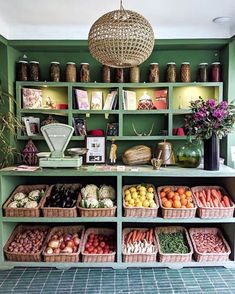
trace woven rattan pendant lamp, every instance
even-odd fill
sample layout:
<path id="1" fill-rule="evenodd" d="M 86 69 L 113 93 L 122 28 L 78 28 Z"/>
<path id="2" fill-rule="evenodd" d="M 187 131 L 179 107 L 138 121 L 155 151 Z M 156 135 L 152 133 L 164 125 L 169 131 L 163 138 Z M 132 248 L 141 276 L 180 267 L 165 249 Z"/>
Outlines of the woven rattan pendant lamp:
<path id="1" fill-rule="evenodd" d="M 111 67 L 122 68 L 137 66 L 146 60 L 152 52 L 154 45 L 154 35 L 153 30 L 149 22 L 142 16 L 136 12 L 124 9 L 121 0 L 120 5 L 120 9 L 109 12 L 100 17 L 92 26 L 89 32 L 88 40 L 88 44 L 91 55 L 97 60 L 104 65 L 107 65 Z"/>

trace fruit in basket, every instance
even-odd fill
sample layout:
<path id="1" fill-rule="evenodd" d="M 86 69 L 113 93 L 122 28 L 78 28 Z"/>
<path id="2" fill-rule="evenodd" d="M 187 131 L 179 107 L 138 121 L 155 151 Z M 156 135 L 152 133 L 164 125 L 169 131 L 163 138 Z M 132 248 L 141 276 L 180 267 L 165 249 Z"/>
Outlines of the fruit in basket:
<path id="1" fill-rule="evenodd" d="M 107 236 L 102 234 L 98 234 L 90 233 L 88 236 L 85 246 L 85 250 L 84 253 L 87 254 L 110 254 L 114 252 L 115 247 L 114 240 L 113 236 Z"/>
<path id="2" fill-rule="evenodd" d="M 229 198 L 226 194 L 222 193 L 222 190 L 208 187 L 209 188 L 202 189 L 194 192 L 194 194 L 200 207 L 211 208 L 221 208 L 232 207 L 232 205 Z"/>
<path id="3" fill-rule="evenodd" d="M 160 195 L 162 206 L 165 208 L 194 208 L 194 206 L 192 196 L 192 192 L 189 190 L 187 190 L 183 187 L 176 187 L 176 189 L 174 190 L 170 187 L 165 187 L 160 191 Z"/>
<path id="4" fill-rule="evenodd" d="M 150 208 L 154 208 L 157 206 L 155 201 L 154 198 L 154 189 L 152 186 L 140 184 L 138 185 L 129 187 L 129 188 L 124 191 L 124 196 L 125 206 L 128 207 L 137 207 Z"/>

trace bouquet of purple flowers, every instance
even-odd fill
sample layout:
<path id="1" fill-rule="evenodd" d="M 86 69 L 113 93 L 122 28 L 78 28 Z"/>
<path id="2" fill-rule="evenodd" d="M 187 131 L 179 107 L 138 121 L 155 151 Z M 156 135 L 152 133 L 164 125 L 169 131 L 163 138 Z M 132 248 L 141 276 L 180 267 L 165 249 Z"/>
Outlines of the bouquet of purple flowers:
<path id="1" fill-rule="evenodd" d="M 233 103 L 229 104 L 225 101 L 218 103 L 213 99 L 209 99 L 205 101 L 201 96 L 199 99 L 190 103 L 191 114 L 185 117 L 185 128 L 187 135 L 194 135 L 200 139 L 210 139 L 214 133 L 219 139 L 225 136 L 232 131 L 235 121 L 235 107 Z"/>

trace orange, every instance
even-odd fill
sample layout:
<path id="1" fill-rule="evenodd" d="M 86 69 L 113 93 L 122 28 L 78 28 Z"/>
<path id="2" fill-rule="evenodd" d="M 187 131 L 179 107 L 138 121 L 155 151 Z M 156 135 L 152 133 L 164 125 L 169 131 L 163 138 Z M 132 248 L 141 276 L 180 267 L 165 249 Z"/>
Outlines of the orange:
<path id="1" fill-rule="evenodd" d="M 185 195 L 190 197 L 191 195 L 192 197 L 192 192 L 189 190 L 185 192 Z"/>
<path id="2" fill-rule="evenodd" d="M 164 202 L 163 206 L 166 208 L 171 208 L 172 206 L 171 202 L 169 201 L 165 201 L 167 202 Z"/>
<path id="3" fill-rule="evenodd" d="M 166 203 L 164 202 L 168 201 L 168 199 L 164 197 L 162 198 L 161 199 L 162 203 Z"/>
<path id="4" fill-rule="evenodd" d="M 174 192 L 175 197 L 176 196 L 179 196 L 179 193 L 178 192 Z"/>
<path id="5" fill-rule="evenodd" d="M 180 197 L 181 201 L 183 199 L 186 199 L 186 195 L 185 194 L 181 194 Z"/>
<path id="6" fill-rule="evenodd" d="M 173 203 L 173 207 L 176 208 L 181 208 L 181 202 L 179 200 L 175 200 Z"/>
<path id="7" fill-rule="evenodd" d="M 185 206 L 188 208 L 193 208 L 194 207 L 193 203 L 189 203 Z"/>
<path id="8" fill-rule="evenodd" d="M 174 192 L 172 191 L 168 192 L 167 195 L 168 199 L 170 199 L 174 197 Z"/>
<path id="9" fill-rule="evenodd" d="M 176 195 L 175 196 L 174 195 L 172 199 L 175 201 L 176 200 L 180 200 L 180 196 Z"/>
<path id="10" fill-rule="evenodd" d="M 171 189 L 170 187 L 165 187 L 163 190 L 163 192 L 167 192 L 166 193 L 172 190 Z"/>
<path id="11" fill-rule="evenodd" d="M 161 198 L 165 197 L 166 195 L 167 194 L 163 191 L 161 192 L 160 193 Z"/>
<path id="12" fill-rule="evenodd" d="M 181 195 L 185 193 L 185 189 L 183 187 L 179 187 L 177 190 L 177 192 Z"/>
<path id="13" fill-rule="evenodd" d="M 186 199 L 181 199 L 181 204 L 182 206 L 186 206 L 188 204 L 188 200 Z"/>

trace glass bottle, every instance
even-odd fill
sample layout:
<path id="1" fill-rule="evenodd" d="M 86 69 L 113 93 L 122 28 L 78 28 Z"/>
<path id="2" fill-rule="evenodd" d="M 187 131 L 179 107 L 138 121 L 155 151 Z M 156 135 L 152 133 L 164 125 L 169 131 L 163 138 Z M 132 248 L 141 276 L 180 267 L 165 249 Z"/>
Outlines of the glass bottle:
<path id="1" fill-rule="evenodd" d="M 28 79 L 28 62 L 24 60 L 20 60 L 19 62 L 18 60 L 17 67 L 17 80 L 20 81 L 27 81 Z"/>
<path id="2" fill-rule="evenodd" d="M 102 70 L 102 82 L 105 83 L 110 83 L 111 81 L 111 68 L 109 66 L 105 65 L 103 65 Z"/>
<path id="3" fill-rule="evenodd" d="M 181 71 L 180 69 L 181 78 L 181 82 L 187 83 L 191 82 L 191 78 L 190 63 L 188 62 L 183 62 L 181 65 Z"/>
<path id="4" fill-rule="evenodd" d="M 76 64 L 73 62 L 68 62 L 66 65 L 65 75 L 66 77 L 66 82 L 72 82 L 72 83 L 77 81 L 77 71 Z"/>
<path id="5" fill-rule="evenodd" d="M 90 74 L 89 63 L 81 63 L 80 76 L 80 81 L 86 83 L 86 82 L 90 82 Z"/>
<path id="6" fill-rule="evenodd" d="M 160 75 L 159 64 L 157 63 L 152 63 L 150 64 L 149 75 L 149 82 L 158 83 L 160 79 Z"/>
<path id="7" fill-rule="evenodd" d="M 166 75 L 167 82 L 172 83 L 176 82 L 176 63 L 174 62 L 169 62 L 167 65 L 167 72 L 166 70 L 167 77 Z"/>
<path id="8" fill-rule="evenodd" d="M 124 69 L 122 68 L 116 68 L 115 71 L 115 82 L 120 83 L 124 83 Z"/>
<path id="9" fill-rule="evenodd" d="M 201 63 L 199 64 L 198 75 L 198 82 L 208 82 L 208 63 Z"/>
<path id="10" fill-rule="evenodd" d="M 176 154 L 176 159 L 177 163 L 180 167 L 189 168 L 195 168 L 199 166 L 201 162 L 202 153 L 200 145 L 195 141 L 196 140 L 192 141 L 192 137 L 190 136 L 185 144 L 181 146 L 178 150 Z"/>
<path id="11" fill-rule="evenodd" d="M 130 82 L 133 83 L 139 83 L 140 81 L 140 70 L 138 66 L 134 66 L 136 67 L 131 67 L 130 70 Z"/>
<path id="12" fill-rule="evenodd" d="M 222 81 L 221 74 L 221 66 L 220 62 L 214 62 L 213 64 L 212 62 L 211 69 L 211 82 L 220 82 Z"/>
<path id="13" fill-rule="evenodd" d="M 59 82 L 60 80 L 60 63 L 55 61 L 56 62 L 51 62 L 50 69 L 50 80 L 53 82 Z"/>
<path id="14" fill-rule="evenodd" d="M 29 66 L 29 80 L 32 81 L 39 81 L 40 77 L 40 71 L 39 62 L 37 61 L 30 61 Z"/>

